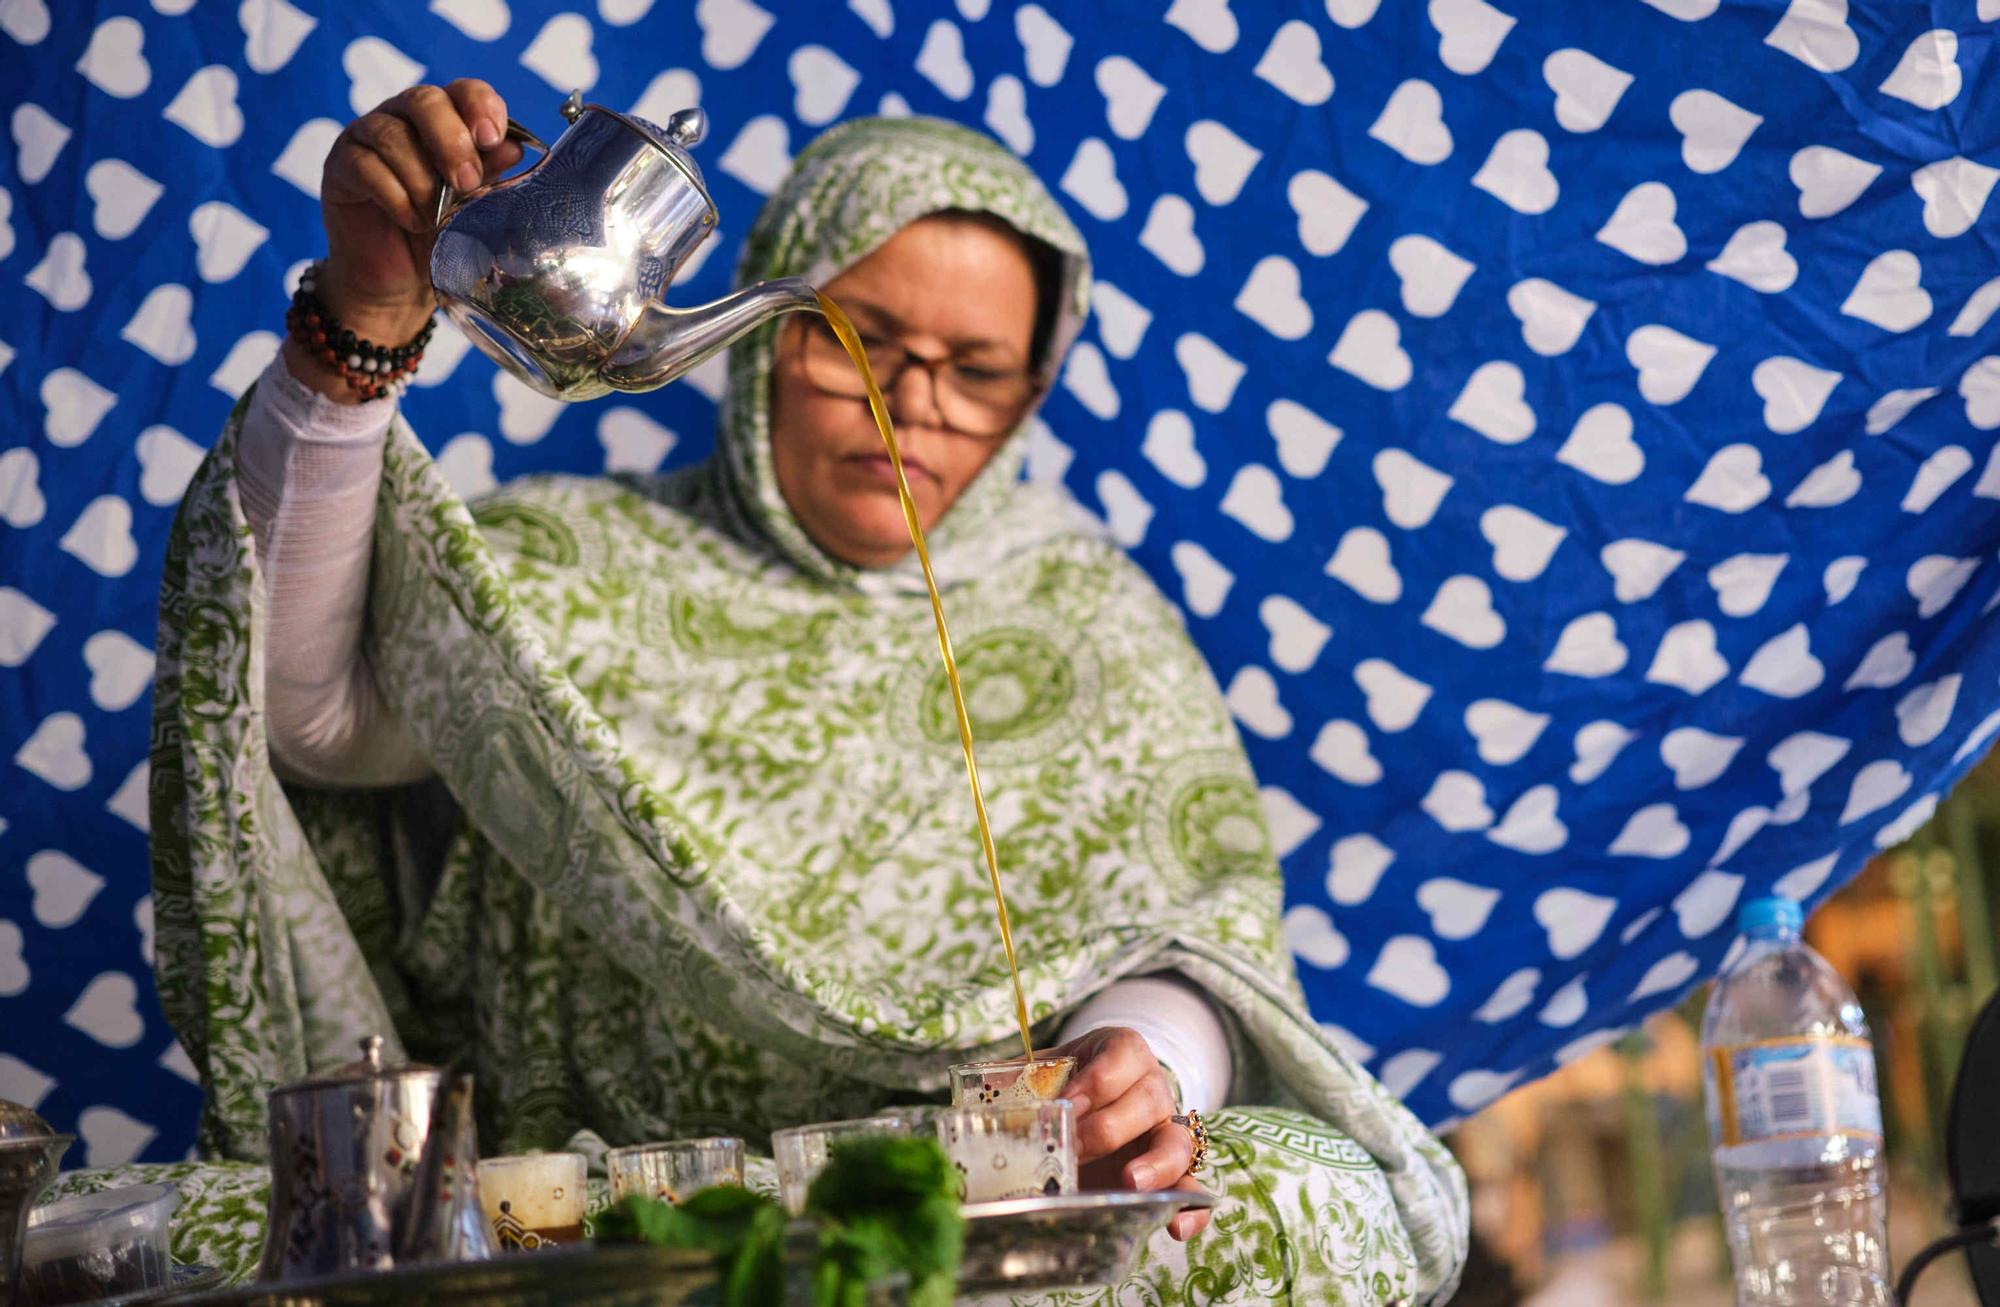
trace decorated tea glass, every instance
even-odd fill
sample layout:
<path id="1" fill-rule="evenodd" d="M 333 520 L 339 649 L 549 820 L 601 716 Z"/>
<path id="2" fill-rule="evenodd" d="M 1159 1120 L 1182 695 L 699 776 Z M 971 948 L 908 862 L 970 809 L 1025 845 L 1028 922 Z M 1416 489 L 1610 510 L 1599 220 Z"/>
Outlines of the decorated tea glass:
<path id="1" fill-rule="evenodd" d="M 961 1198 L 968 1203 L 1071 1194 L 1078 1190 L 1074 1106 L 1066 1100 L 1052 1099 L 1031 1102 L 953 1107 L 937 1112 L 937 1140 L 961 1176 Z"/>
<path id="2" fill-rule="evenodd" d="M 831 1147 L 842 1140 L 871 1136 L 909 1137 L 915 1133 L 915 1122 L 908 1116 L 886 1114 L 874 1117 L 814 1124 L 775 1131 L 772 1135 L 773 1154 L 777 1170 L 781 1201 L 788 1212 L 797 1216 L 804 1211 L 808 1191 L 812 1182 L 826 1165 Z"/>
<path id="3" fill-rule="evenodd" d="M 635 1194 L 675 1203 L 703 1188 L 724 1184 L 741 1186 L 744 1182 L 744 1141 L 734 1137 L 713 1137 L 642 1144 L 609 1150 L 604 1156 L 613 1202 Z"/>
<path id="4" fill-rule="evenodd" d="M 478 1181 L 481 1203 L 498 1247 L 504 1252 L 535 1251 L 584 1243 L 587 1159 L 577 1153 L 534 1153 L 482 1159 L 478 1164 Z"/>
<path id="5" fill-rule="evenodd" d="M 1056 1098 L 1066 1088 L 1077 1068 L 1077 1059 L 1070 1056 L 1038 1055 L 1032 1059 L 1020 1058 L 952 1065 L 949 1070 L 953 1106 L 1029 1103 Z"/>

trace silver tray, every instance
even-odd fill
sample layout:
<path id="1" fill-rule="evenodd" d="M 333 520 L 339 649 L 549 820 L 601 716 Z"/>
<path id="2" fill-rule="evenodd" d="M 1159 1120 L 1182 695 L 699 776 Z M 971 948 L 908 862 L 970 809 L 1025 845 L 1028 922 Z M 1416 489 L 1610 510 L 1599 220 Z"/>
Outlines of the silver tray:
<path id="1" fill-rule="evenodd" d="M 720 1301 L 713 1254 L 699 1251 L 622 1245 L 614 1247 L 581 1247 L 467 1262 L 356 1272 L 279 1284 L 251 1283 L 215 1292 L 173 1297 L 170 1307 L 381 1307 L 386 1304 L 449 1303 L 475 1307 L 551 1307 L 559 1303 L 591 1304 L 595 1307 L 688 1307 Z"/>
<path id="2" fill-rule="evenodd" d="M 965 1205 L 967 1232 L 958 1278 L 960 1293 L 1025 1292 L 1044 1289 L 1101 1287 L 1116 1284 L 1129 1273 L 1140 1249 L 1152 1233 L 1183 1209 L 1213 1207 L 1217 1199 L 1211 1194 L 1170 1190 L 1140 1193 L 1116 1191 L 1005 1200 Z"/>
<path id="3" fill-rule="evenodd" d="M 169 1284 L 159 1287 L 78 1302 L 74 1307 L 139 1307 L 163 1302 L 172 1298 L 220 1286 L 226 1279 L 224 1272 L 218 1268 L 195 1263 L 176 1263 L 172 1265 Z"/>

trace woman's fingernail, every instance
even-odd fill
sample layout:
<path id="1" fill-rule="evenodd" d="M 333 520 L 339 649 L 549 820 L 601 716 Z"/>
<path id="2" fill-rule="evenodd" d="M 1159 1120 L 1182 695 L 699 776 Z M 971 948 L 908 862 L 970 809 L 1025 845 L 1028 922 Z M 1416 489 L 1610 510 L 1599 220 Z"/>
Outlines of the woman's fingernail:
<path id="1" fill-rule="evenodd" d="M 1191 1214 L 1183 1213 L 1173 1218 L 1170 1227 L 1170 1235 L 1177 1240 L 1185 1241 L 1192 1234 L 1195 1219 Z"/>
<path id="2" fill-rule="evenodd" d="M 1086 1093 L 1074 1092 L 1064 1097 L 1072 1106 L 1074 1116 L 1079 1117 L 1086 1115 L 1090 1111 L 1091 1100 Z"/>
<path id="3" fill-rule="evenodd" d="M 459 166 L 454 175 L 454 184 L 461 192 L 469 192 L 480 186 L 481 178 L 479 170 L 473 165 L 469 163 L 464 163 Z"/>
<path id="4" fill-rule="evenodd" d="M 1144 1191 L 1149 1191 L 1153 1188 L 1156 1175 L 1155 1169 L 1152 1165 L 1145 1163 L 1139 1163 L 1134 1166 L 1130 1173 L 1132 1186 L 1135 1190 Z"/>
<path id="5" fill-rule="evenodd" d="M 482 148 L 491 148 L 499 143 L 503 136 L 503 131 L 493 120 L 482 120 L 475 129 L 476 140 Z"/>

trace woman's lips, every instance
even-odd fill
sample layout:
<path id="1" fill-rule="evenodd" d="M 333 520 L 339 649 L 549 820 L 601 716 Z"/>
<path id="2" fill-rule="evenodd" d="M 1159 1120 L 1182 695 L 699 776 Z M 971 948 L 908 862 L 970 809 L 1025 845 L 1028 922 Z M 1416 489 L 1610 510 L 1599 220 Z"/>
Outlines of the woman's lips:
<path id="1" fill-rule="evenodd" d="M 844 461 L 861 469 L 869 476 L 893 487 L 896 482 L 894 464 L 885 452 L 853 455 L 848 456 Z M 912 481 L 922 478 L 935 480 L 935 476 L 928 467 L 906 454 L 901 458 L 906 477 Z"/>

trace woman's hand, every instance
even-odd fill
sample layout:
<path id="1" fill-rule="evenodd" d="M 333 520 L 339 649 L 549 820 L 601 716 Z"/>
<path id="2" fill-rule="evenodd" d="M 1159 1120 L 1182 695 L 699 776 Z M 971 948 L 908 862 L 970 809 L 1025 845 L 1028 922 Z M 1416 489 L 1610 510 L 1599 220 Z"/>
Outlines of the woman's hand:
<path id="1" fill-rule="evenodd" d="M 1092 1031 L 1050 1052 L 1077 1057 L 1080 1066 L 1063 1095 L 1074 1103 L 1077 1116 L 1077 1142 L 1083 1187 L 1091 1189 L 1125 1188 L 1146 1191 L 1172 1188 L 1201 1193 L 1205 1187 L 1187 1172 L 1194 1146 L 1189 1129 L 1169 1119 L 1178 1110 L 1169 1079 L 1143 1037 L 1129 1028 L 1109 1027 Z M 1207 1210 L 1187 1210 L 1176 1215 L 1168 1227 L 1174 1238 L 1184 1240 L 1206 1227 L 1210 1218 Z"/>
<path id="2" fill-rule="evenodd" d="M 507 111 L 502 97 L 484 81 L 463 78 L 445 87 L 419 85 L 402 92 L 346 126 L 329 152 L 322 178 L 321 201 L 328 251 L 318 291 L 333 313 L 359 335 L 386 344 L 399 344 L 420 330 L 436 304 L 429 278 L 430 251 L 436 235 L 432 225 L 440 177 L 464 193 L 499 175 L 521 159 L 522 147 L 506 138 Z"/>

